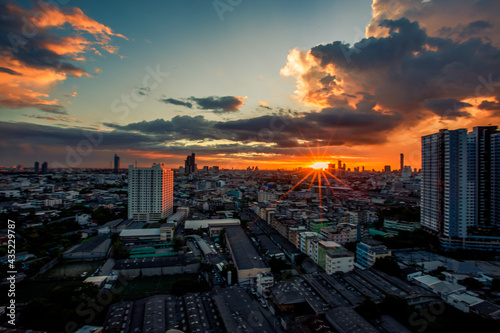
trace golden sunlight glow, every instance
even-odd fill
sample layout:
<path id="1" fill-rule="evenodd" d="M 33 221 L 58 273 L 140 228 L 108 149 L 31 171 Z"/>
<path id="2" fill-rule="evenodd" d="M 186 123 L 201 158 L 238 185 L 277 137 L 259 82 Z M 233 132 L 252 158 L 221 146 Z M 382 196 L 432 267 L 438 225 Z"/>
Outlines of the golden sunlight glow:
<path id="1" fill-rule="evenodd" d="M 327 162 L 317 162 L 308 166 L 311 168 L 316 169 L 326 169 L 328 168 L 328 164 L 330 164 Z"/>

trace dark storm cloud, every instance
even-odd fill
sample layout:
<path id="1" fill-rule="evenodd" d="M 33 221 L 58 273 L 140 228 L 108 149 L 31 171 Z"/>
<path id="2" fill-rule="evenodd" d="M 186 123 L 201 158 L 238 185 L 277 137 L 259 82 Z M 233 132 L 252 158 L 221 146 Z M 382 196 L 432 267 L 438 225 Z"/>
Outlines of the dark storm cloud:
<path id="1" fill-rule="evenodd" d="M 151 121 L 144 121 L 136 123 L 132 123 L 124 126 L 110 123 L 105 123 L 106 126 L 125 132 L 139 132 L 144 134 L 157 135 L 161 135 L 164 140 L 171 140 L 188 139 L 192 140 L 209 139 L 218 139 L 222 138 L 221 134 L 214 130 L 213 126 L 216 122 L 207 120 L 202 116 L 176 116 L 170 120 L 158 119 Z"/>
<path id="2" fill-rule="evenodd" d="M 59 114 L 63 115 L 68 113 L 64 107 L 60 105 L 56 104 L 50 104 L 34 103 L 30 100 L 24 101 L 26 100 L 21 100 L 14 98 L 4 98 L 0 97 L 0 107 L 16 109 L 32 107 L 48 113 Z"/>
<path id="3" fill-rule="evenodd" d="M 473 38 L 460 42 L 444 38 L 427 36 L 425 30 L 419 27 L 418 22 L 411 22 L 405 18 L 395 20 L 383 20 L 380 25 L 389 29 L 389 37 L 371 37 L 351 46 L 337 41 L 330 44 L 316 46 L 311 49 L 311 53 L 318 61 L 322 69 L 332 64 L 341 79 L 353 81 L 357 90 L 372 91 L 376 103 L 386 109 L 394 110 L 410 121 L 423 115 L 414 113 L 428 100 L 454 100 L 458 102 L 475 96 L 479 76 L 500 78 L 500 50 L 478 38 Z M 451 117 L 466 116 L 465 112 L 455 112 Z M 438 106 L 430 109 L 434 114 L 442 110 Z M 339 101 L 332 88 L 331 92 L 332 100 Z M 352 96 L 355 92 L 346 90 L 343 96 Z M 316 92 L 310 89 L 309 95 Z M 323 88 L 321 95 L 326 95 Z M 319 83 L 324 83 L 323 78 Z"/>
<path id="4" fill-rule="evenodd" d="M 482 110 L 495 111 L 500 111 L 500 103 L 495 101 L 489 101 L 483 100 L 479 106 L 477 107 Z"/>
<path id="5" fill-rule="evenodd" d="M 114 146 L 125 147 L 129 145 L 135 146 L 137 144 L 154 142 L 155 138 L 146 136 L 141 134 L 125 132 L 109 132 L 105 133 L 96 131 L 83 131 L 78 128 L 62 128 L 54 126 L 50 126 L 21 122 L 14 123 L 6 122 L 0 122 L 0 132 L 9 138 L 9 142 L 23 142 L 33 144 L 51 144 L 64 146 L 67 145 L 76 145 L 82 140 L 86 138 L 85 133 L 94 135 L 105 136 L 105 140 L 101 144 L 106 147 Z"/>
<path id="6" fill-rule="evenodd" d="M 9 68 L 1 67 L 0 68 L 0 72 L 6 73 L 12 75 L 22 75 L 22 74 Z"/>
<path id="7" fill-rule="evenodd" d="M 167 98 L 165 99 L 160 99 L 160 101 L 167 104 L 171 104 L 180 106 L 184 106 L 190 108 L 194 107 L 193 106 L 193 104 L 189 102 L 187 102 L 180 100 L 171 98 Z"/>
<path id="8" fill-rule="evenodd" d="M 444 118 L 449 118 L 454 119 L 460 117 L 470 117 L 470 112 L 460 110 L 466 107 L 471 107 L 472 105 L 468 103 L 461 102 L 455 99 L 430 99 L 423 102 L 423 106 L 427 109 L 440 116 Z"/>
<path id="9" fill-rule="evenodd" d="M 220 97 L 216 96 L 209 96 L 211 97 L 201 98 L 192 97 L 188 99 L 196 103 L 200 109 L 207 110 L 212 110 L 217 113 L 222 113 L 227 112 L 238 111 L 240 107 L 244 104 L 241 97 L 231 96 L 224 96 Z"/>
<path id="10" fill-rule="evenodd" d="M 246 97 L 228 96 L 212 96 L 201 98 L 192 96 L 184 99 L 178 99 L 170 98 L 160 99 L 160 101 L 167 104 L 171 104 L 191 108 L 195 107 L 202 110 L 210 110 L 214 113 L 226 113 L 235 111 L 239 111 L 239 109 L 244 103 L 242 100 Z"/>
<path id="11" fill-rule="evenodd" d="M 389 113 L 381 113 L 374 110 L 374 104 L 370 101 L 371 95 L 362 99 L 358 104 L 356 109 L 348 107 L 325 108 L 320 111 L 296 115 L 276 116 L 264 116 L 247 119 L 217 123 L 215 127 L 231 135 L 231 139 L 237 141 L 258 141 L 264 139 L 270 139 L 269 141 L 275 143 L 280 147 L 303 147 L 308 145 L 299 142 L 299 140 L 316 140 L 316 143 L 335 145 L 364 144 L 369 145 L 386 141 L 386 134 L 401 124 L 402 118 L 400 114 L 395 112 Z"/>
<path id="12" fill-rule="evenodd" d="M 471 22 L 465 25 L 460 24 L 454 27 L 445 27 L 441 28 L 438 32 L 439 35 L 445 37 L 456 37 L 461 40 L 466 38 L 475 37 L 479 37 L 483 34 L 485 30 L 489 30 L 493 28 L 493 24 L 489 22 L 482 20 Z"/>

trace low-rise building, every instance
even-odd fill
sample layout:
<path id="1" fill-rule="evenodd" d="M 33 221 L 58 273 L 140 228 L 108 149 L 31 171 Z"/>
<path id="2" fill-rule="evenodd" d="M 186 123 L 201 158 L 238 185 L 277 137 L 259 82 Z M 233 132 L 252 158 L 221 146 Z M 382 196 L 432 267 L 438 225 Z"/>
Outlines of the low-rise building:
<path id="1" fill-rule="evenodd" d="M 410 222 L 397 220 L 389 219 L 385 218 L 383 223 L 384 227 L 384 228 L 393 230 L 404 231 L 412 231 L 420 228 L 420 223 L 418 222 Z"/>
<path id="2" fill-rule="evenodd" d="M 361 269 L 366 269 L 374 265 L 375 261 L 380 258 L 391 256 L 391 251 L 386 248 L 382 243 L 374 240 L 366 240 L 358 243 L 356 251 L 356 266 Z"/>
<path id="3" fill-rule="evenodd" d="M 265 263 L 254 247 L 244 231 L 240 226 L 230 226 L 226 228 L 226 241 L 236 269 L 239 283 L 247 282 L 250 279 L 255 279 L 258 273 L 263 273 L 270 272 L 270 268 Z"/>
<path id="4" fill-rule="evenodd" d="M 342 223 L 337 226 L 337 228 L 325 228 L 321 230 L 321 235 L 324 237 L 341 245 L 344 245 L 349 242 L 356 242 L 359 238 L 359 226 L 354 224 L 346 223 Z"/>
<path id="5" fill-rule="evenodd" d="M 324 269 L 328 275 L 340 272 L 346 273 L 352 271 L 354 268 L 354 254 L 344 248 L 340 247 L 335 249 L 326 251 L 325 265 Z"/>
<path id="6" fill-rule="evenodd" d="M 274 277 L 272 273 L 270 272 L 267 272 L 263 273 L 258 273 L 256 279 L 256 290 L 258 295 L 261 296 L 263 295 L 264 291 L 269 289 L 270 288 L 274 285 Z"/>

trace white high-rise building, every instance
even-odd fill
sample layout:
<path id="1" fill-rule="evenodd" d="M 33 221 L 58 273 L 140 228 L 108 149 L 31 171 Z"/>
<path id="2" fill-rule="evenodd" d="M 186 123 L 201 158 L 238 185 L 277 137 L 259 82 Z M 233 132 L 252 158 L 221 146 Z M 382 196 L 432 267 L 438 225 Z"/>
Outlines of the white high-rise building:
<path id="1" fill-rule="evenodd" d="M 129 193 L 128 218 L 132 218 L 139 222 L 156 222 L 163 218 L 170 217 L 173 213 L 173 171 L 165 167 L 163 163 L 161 164 L 155 164 L 150 168 L 139 168 L 129 165 Z"/>

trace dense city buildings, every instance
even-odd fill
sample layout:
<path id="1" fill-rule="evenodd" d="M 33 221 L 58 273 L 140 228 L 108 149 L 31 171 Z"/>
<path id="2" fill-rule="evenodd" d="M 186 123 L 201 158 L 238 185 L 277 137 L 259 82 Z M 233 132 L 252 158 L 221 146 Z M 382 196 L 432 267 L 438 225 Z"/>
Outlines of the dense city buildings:
<path id="1" fill-rule="evenodd" d="M 500 238 L 495 237 L 495 233 L 482 233 L 477 231 L 500 228 L 500 222 L 497 218 L 496 202 L 493 198 L 497 196 L 498 189 L 496 185 L 500 171 L 497 161 L 498 155 L 498 138 L 500 134 L 497 130 L 497 126 L 474 127 L 473 132 L 467 133 L 466 129 L 449 130 L 445 129 L 433 134 L 422 137 L 421 223 L 424 228 L 433 232 L 440 236 L 444 246 L 448 247 L 489 248 L 500 248 Z"/>
<path id="2" fill-rule="evenodd" d="M 150 168 L 138 168 L 133 166 L 129 166 L 129 180 L 128 217 L 140 222 L 156 222 L 173 214 L 173 172 L 162 164 L 155 164 Z"/>
<path id="3" fill-rule="evenodd" d="M 240 170 L 218 170 L 209 167 L 191 174 L 178 173 L 173 180 L 172 171 L 160 163 L 146 169 L 130 166 L 127 178 L 110 170 L 52 170 L 47 174 L 13 172 L 4 176 L 0 191 L 3 212 L 19 212 L 38 220 L 25 222 L 40 233 L 53 223 L 75 223 L 73 239 L 89 240 L 68 244 L 55 267 L 46 269 L 56 276 L 81 279 L 107 290 L 120 287 L 119 278 L 133 285 L 118 294 L 125 301 L 111 304 L 106 318 L 101 323 L 107 333 L 120 327 L 125 331 L 151 329 L 157 324 L 166 329 L 175 328 L 196 329 L 203 327 L 222 333 L 240 325 L 258 324 L 256 329 L 287 330 L 323 327 L 329 332 L 335 327 L 348 329 L 348 320 L 364 318 L 366 328 L 379 325 L 357 309 L 369 297 L 378 305 L 389 295 L 399 298 L 411 307 L 426 307 L 439 299 L 460 311 L 490 318 L 500 316 L 500 308 L 486 296 L 472 294 L 459 282 L 466 277 L 476 279 L 485 285 L 497 276 L 494 264 L 459 263 L 447 258 L 409 248 L 400 252 L 388 245 L 421 236 L 418 206 L 419 202 L 420 174 L 405 166 L 402 172 L 345 170 L 342 161 L 342 170 L 334 169 L 319 183 L 317 175 L 301 181 L 310 170 L 292 171 L 262 170 L 252 167 Z M 380 323 L 404 333 L 406 322 L 384 317 Z M 174 289 L 155 290 L 161 281 L 186 280 L 185 287 L 179 282 Z M 84 269 L 72 273 L 67 265 L 89 265 L 94 262 L 101 269 Z M 385 269 L 390 261 L 402 268 L 399 276 L 388 275 Z M 433 279 L 431 274 L 439 266 L 446 267 L 445 281 Z M 174 204 L 170 212 L 164 213 L 163 198 L 170 195 Z M 261 323 L 241 314 L 243 310 L 263 315 Z M 328 316 L 342 307 L 345 319 Z M 140 284 L 145 293 L 132 293 Z"/>

